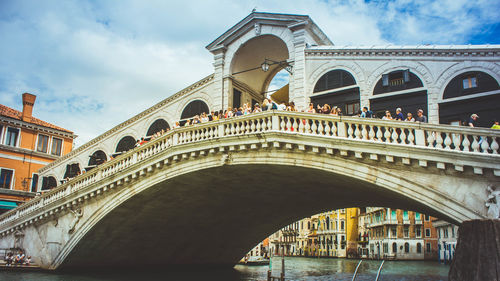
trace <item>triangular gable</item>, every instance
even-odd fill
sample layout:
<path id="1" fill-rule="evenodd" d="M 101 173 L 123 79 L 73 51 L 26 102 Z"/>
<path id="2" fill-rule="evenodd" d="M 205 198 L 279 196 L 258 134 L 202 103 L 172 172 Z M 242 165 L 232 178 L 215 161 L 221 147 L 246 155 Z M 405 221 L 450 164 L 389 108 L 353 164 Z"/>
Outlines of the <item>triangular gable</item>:
<path id="1" fill-rule="evenodd" d="M 264 25 L 268 25 L 283 26 L 292 29 L 305 27 L 309 32 L 318 45 L 324 45 L 329 46 L 333 45 L 329 38 L 323 32 L 312 20 L 309 16 L 303 15 L 284 14 L 274 13 L 252 12 L 252 13 L 239 22 L 224 33 L 208 45 L 206 47 L 210 52 L 214 52 L 229 45 L 230 44 L 248 31 L 255 28 L 255 24 Z"/>

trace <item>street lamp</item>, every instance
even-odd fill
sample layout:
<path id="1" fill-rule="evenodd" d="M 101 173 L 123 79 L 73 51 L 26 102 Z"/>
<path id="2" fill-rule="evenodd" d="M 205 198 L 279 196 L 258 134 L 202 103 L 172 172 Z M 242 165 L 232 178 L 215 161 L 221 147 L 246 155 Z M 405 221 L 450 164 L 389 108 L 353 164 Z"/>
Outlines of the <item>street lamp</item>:
<path id="1" fill-rule="evenodd" d="M 275 61 L 265 58 L 264 62 L 261 65 L 261 69 L 265 72 L 267 72 L 269 69 L 271 65 L 277 64 L 291 74 L 292 74 L 292 65 L 288 62 L 286 60 L 280 61 Z"/>
<path id="2" fill-rule="evenodd" d="M 265 72 L 269 71 L 270 66 L 277 64 L 291 74 L 293 74 L 292 71 L 292 65 L 286 60 L 280 61 L 276 61 L 265 58 L 263 63 L 259 66 L 261 67 L 256 67 L 232 73 L 232 75 L 235 75 L 255 70 L 260 69 Z"/>

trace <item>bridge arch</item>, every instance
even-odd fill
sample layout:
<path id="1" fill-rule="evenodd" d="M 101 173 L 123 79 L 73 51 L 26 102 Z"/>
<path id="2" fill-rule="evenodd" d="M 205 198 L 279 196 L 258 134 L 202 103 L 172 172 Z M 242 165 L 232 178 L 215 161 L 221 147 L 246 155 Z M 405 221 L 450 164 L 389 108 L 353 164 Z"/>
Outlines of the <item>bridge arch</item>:
<path id="1" fill-rule="evenodd" d="M 232 76 L 233 86 L 230 93 L 231 100 L 230 104 L 234 107 L 240 106 L 243 102 L 253 99 L 258 99 L 257 102 L 261 102 L 263 95 L 267 90 L 273 78 L 278 72 L 284 68 L 284 62 L 293 57 L 293 47 L 289 45 L 288 37 L 282 33 L 275 34 L 274 29 L 256 36 L 244 36 L 239 43 L 233 45 L 238 47 L 229 48 L 226 54 L 227 61 L 231 61 L 225 71 Z M 261 65 L 266 59 L 270 67 L 265 71 L 262 70 Z"/>
<path id="2" fill-rule="evenodd" d="M 395 174 L 382 165 L 374 165 L 340 157 L 332 157 L 295 150 L 266 150 L 251 155 L 243 151 L 235 151 L 230 154 L 218 153 L 204 157 L 196 157 L 153 172 L 147 177 L 132 182 L 115 193 L 95 212 L 85 219 L 53 262 L 54 267 L 88 266 L 93 261 L 98 265 L 106 265 L 106 260 L 126 266 L 137 264 L 137 254 L 164 247 L 170 247 L 168 253 L 160 253 L 158 258 L 169 263 L 205 262 L 224 263 L 234 263 L 257 242 L 278 229 L 306 216 L 332 209 L 360 206 L 378 205 L 396 208 L 405 208 L 446 218 L 455 223 L 478 216 L 473 211 L 462 208 L 460 204 L 429 188 L 430 179 L 416 180 Z M 211 237 L 223 237 L 224 242 L 214 240 L 208 245 L 200 245 L 193 236 L 190 243 L 174 246 L 170 242 L 181 238 L 167 231 L 173 227 L 184 236 L 186 235 L 180 220 L 197 225 L 199 230 Z M 228 224 L 249 233 L 224 233 Z M 91 241 L 102 241 L 108 245 L 107 252 Z M 88 259 L 89 255 L 101 257 L 105 260 Z M 209 253 L 196 257 L 190 255 L 198 252 Z M 126 253 L 121 251 L 134 252 L 133 257 L 126 257 Z M 155 235 L 166 240 L 153 242 Z M 206 200 L 208 194 L 218 199 Z M 124 238 L 123 233 L 136 233 Z M 214 251 L 220 255 L 213 259 Z M 119 243 L 141 246 L 124 246 Z M 126 231 L 134 228 L 142 231 Z M 141 243 L 136 243 L 135 239 L 140 239 Z M 120 256 L 119 261 L 113 259 Z"/>

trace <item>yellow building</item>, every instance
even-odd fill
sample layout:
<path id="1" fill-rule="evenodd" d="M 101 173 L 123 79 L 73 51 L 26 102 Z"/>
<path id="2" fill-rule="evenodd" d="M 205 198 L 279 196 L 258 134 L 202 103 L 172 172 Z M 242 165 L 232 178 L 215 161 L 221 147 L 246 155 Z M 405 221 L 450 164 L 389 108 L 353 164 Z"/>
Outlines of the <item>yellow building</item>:
<path id="1" fill-rule="evenodd" d="M 334 211 L 330 211 L 319 214 L 318 219 L 317 233 L 318 239 L 318 252 L 320 256 L 331 257 L 344 257 L 351 256 L 353 252 L 357 253 L 358 227 L 358 220 L 359 208 L 348 208 Z"/>
<path id="2" fill-rule="evenodd" d="M 76 136 L 70 131 L 41 120 L 32 116 L 33 107 L 36 99 L 35 95 L 26 93 L 22 94 L 23 105 L 22 112 L 0 104 L 0 214 L 35 196 L 36 192 L 50 189 L 58 184 L 54 177 L 41 178 L 41 186 L 38 186 L 38 169 L 50 163 L 61 156 L 67 154 L 72 150 L 73 140 Z"/>

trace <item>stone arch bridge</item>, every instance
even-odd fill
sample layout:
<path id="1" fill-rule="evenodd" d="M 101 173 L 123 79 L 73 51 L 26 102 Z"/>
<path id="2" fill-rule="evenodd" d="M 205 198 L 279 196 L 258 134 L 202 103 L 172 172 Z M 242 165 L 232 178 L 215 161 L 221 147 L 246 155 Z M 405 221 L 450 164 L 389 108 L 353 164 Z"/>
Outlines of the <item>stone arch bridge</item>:
<path id="1" fill-rule="evenodd" d="M 35 262 L 49 269 L 109 266 L 127 266 L 156 263 L 163 264 L 204 264 L 233 265 L 255 244 L 279 228 L 306 216 L 330 209 L 358 206 L 383 206 L 409 209 L 433 215 L 458 224 L 467 220 L 499 216 L 493 212 L 499 204 L 486 206 L 491 190 L 498 186 L 500 173 L 499 132 L 494 130 L 334 116 L 293 112 L 269 111 L 266 112 L 174 129 L 163 136 L 101 165 L 34 199 L 0 217 L 0 248 L 19 247 L 25 249 Z M 154 261 L 144 258 L 153 253 Z"/>

